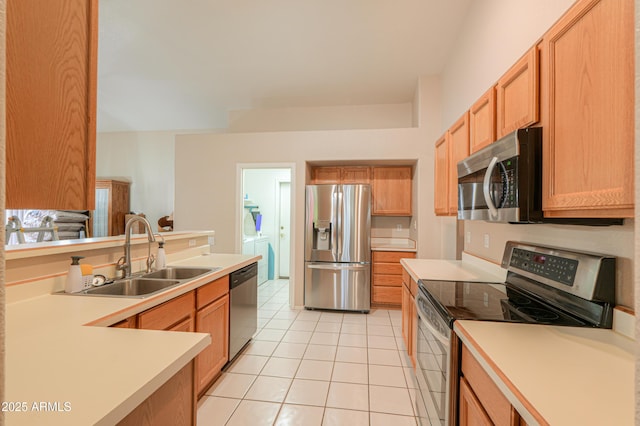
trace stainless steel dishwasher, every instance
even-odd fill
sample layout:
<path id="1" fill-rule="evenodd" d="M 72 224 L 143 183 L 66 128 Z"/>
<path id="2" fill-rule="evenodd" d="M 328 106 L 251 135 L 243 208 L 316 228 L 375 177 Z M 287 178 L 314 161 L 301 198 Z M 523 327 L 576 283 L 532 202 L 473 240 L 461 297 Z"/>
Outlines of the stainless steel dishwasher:
<path id="1" fill-rule="evenodd" d="M 229 341 L 229 361 L 232 361 L 238 353 L 251 339 L 257 330 L 257 276 L 258 268 L 256 262 L 230 274 L 230 308 Z"/>

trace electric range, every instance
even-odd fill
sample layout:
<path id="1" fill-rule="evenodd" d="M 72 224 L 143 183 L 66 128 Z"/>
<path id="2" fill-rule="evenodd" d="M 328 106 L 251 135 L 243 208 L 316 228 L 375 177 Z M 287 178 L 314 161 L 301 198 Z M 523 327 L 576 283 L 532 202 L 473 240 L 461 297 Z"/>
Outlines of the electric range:
<path id="1" fill-rule="evenodd" d="M 615 281 L 616 257 L 510 241 L 506 245 L 501 266 L 509 271 L 504 283 L 490 283 L 451 281 L 419 280 L 415 303 L 418 316 L 416 373 L 419 387 L 416 397 L 416 406 L 421 424 L 455 424 L 458 364 L 459 348 L 453 335 L 453 325 L 456 320 L 472 320 L 510 322 L 562 326 L 611 328 L 615 295 Z"/>

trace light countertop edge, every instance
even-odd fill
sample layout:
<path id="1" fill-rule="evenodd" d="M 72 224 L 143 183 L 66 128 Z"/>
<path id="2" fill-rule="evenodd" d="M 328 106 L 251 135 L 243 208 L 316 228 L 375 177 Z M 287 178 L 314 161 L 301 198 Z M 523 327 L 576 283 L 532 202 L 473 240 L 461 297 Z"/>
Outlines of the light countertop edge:
<path id="1" fill-rule="evenodd" d="M 372 237 L 371 240 L 371 251 L 390 251 L 413 252 L 417 252 L 416 242 L 414 240 L 406 238 L 388 238 Z"/>
<path id="2" fill-rule="evenodd" d="M 7 345 L 5 395 L 6 401 L 71 401 L 72 411 L 61 413 L 51 412 L 5 413 L 8 424 L 28 425 L 38 423 L 55 425 L 114 424 L 128 414 L 196 356 L 210 341 L 209 334 L 130 329 L 119 329 L 106 327 L 189 291 L 260 259 L 260 256 L 232 254 L 207 254 L 169 263 L 170 265 L 210 267 L 221 266 L 220 270 L 151 297 L 142 299 L 61 295 L 45 295 L 7 305 Z"/>
<path id="3" fill-rule="evenodd" d="M 634 424 L 634 392 L 635 346 L 634 341 L 609 329 L 565 327 L 462 320 L 454 322 L 454 330 L 486 372 L 528 424 L 573 424 L 590 425 L 615 424 Z M 549 392 L 549 386 L 553 386 L 554 392 Z"/>
<path id="4" fill-rule="evenodd" d="M 417 281 L 421 279 L 430 280 L 459 281 L 488 282 L 493 282 L 502 283 L 506 278 L 506 270 L 496 264 L 463 252 L 462 260 L 432 259 L 401 259 L 401 263 L 413 279 Z"/>

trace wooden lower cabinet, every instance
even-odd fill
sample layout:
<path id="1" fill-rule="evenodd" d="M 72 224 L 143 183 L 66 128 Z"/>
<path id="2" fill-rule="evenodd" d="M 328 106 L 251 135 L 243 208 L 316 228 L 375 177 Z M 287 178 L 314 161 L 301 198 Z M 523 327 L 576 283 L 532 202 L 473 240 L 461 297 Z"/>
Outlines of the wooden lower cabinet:
<path id="1" fill-rule="evenodd" d="M 407 271 L 403 269 L 402 278 L 402 334 L 408 354 L 412 362 L 412 365 L 415 370 L 416 366 L 417 332 L 418 325 L 417 322 L 418 321 L 417 312 L 414 301 L 417 288 L 417 283 L 411 277 Z"/>
<path id="2" fill-rule="evenodd" d="M 195 307 L 195 293 L 192 291 L 163 303 L 142 313 L 138 314 L 138 323 L 137 328 L 141 329 L 162 330 L 171 330 L 175 326 L 185 327 L 181 325 L 185 320 L 189 320 L 193 323 Z M 185 331 L 194 331 L 192 329 Z"/>
<path id="3" fill-rule="evenodd" d="M 492 426 L 493 424 L 490 418 L 484 409 L 482 405 L 467 382 L 464 377 L 461 376 L 459 386 L 459 426 Z"/>
<path id="4" fill-rule="evenodd" d="M 486 425 L 509 426 L 521 426 L 525 424 L 518 413 L 508 400 L 474 357 L 467 347 L 463 345 L 461 351 L 461 369 L 459 403 L 459 411 L 460 425 Z"/>
<path id="5" fill-rule="evenodd" d="M 372 304 L 380 306 L 400 308 L 402 304 L 402 267 L 400 263 L 400 259 L 405 258 L 415 258 L 415 252 L 381 251 L 372 251 Z"/>
<path id="6" fill-rule="evenodd" d="M 211 334 L 211 344 L 198 355 L 195 360 L 196 370 L 196 384 L 197 394 L 201 395 L 221 372 L 222 368 L 228 361 L 229 335 L 229 295 L 225 294 L 224 296 L 212 303 L 199 310 L 196 315 L 196 332 L 202 332 Z"/>
<path id="7" fill-rule="evenodd" d="M 193 380 L 194 362 L 191 361 L 117 424 L 124 426 L 144 426 L 148 425 L 189 426 L 196 424 L 196 403 Z"/>

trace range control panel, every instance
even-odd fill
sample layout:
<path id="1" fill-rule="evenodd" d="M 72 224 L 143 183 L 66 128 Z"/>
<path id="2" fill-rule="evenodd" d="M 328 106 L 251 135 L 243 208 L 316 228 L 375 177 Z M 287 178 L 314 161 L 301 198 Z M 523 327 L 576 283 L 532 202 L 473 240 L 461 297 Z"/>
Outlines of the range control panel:
<path id="1" fill-rule="evenodd" d="M 514 248 L 510 260 L 510 265 L 519 269 L 569 286 L 573 286 L 579 262 L 574 259 L 570 259 L 552 255 L 540 253 L 518 248 Z"/>

